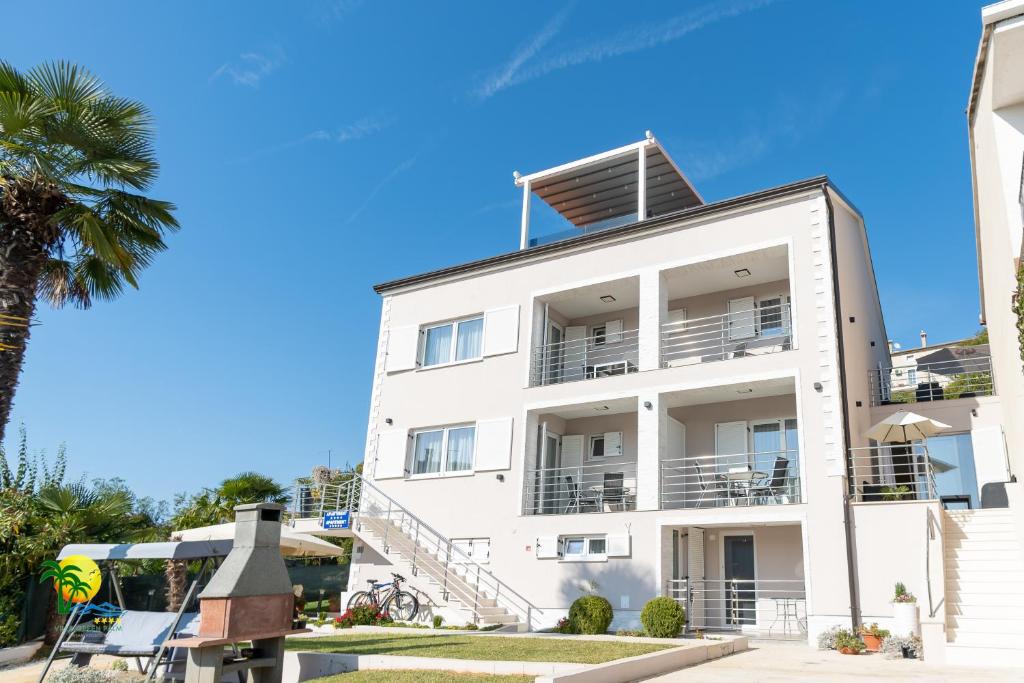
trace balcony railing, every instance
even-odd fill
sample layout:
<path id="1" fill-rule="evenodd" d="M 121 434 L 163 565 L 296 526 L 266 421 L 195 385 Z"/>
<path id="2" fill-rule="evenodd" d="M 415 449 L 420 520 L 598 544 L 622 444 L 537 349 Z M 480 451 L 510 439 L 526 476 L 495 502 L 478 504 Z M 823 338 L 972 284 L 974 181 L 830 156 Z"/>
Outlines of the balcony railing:
<path id="1" fill-rule="evenodd" d="M 733 506 L 772 505 L 796 503 L 802 502 L 799 468 L 799 453 L 795 449 L 728 455 L 700 456 L 661 461 L 661 509 L 715 508 Z"/>
<path id="2" fill-rule="evenodd" d="M 633 329 L 619 332 L 608 332 L 599 335 L 547 344 L 534 349 L 531 361 L 531 386 L 554 384 L 636 372 L 638 368 L 639 330 Z"/>
<path id="3" fill-rule="evenodd" d="M 790 304 L 778 304 L 751 309 L 663 324 L 661 331 L 661 360 L 664 367 L 710 362 L 784 351 L 792 348 L 792 332 Z"/>
<path id="4" fill-rule="evenodd" d="M 987 396 L 994 394 L 991 356 L 979 354 L 959 357 L 937 362 L 914 365 L 904 365 L 870 371 L 871 402 L 873 406 Z"/>
<path id="5" fill-rule="evenodd" d="M 947 464 L 931 458 L 926 447 L 920 443 L 913 444 L 887 445 L 850 448 L 851 478 L 849 483 L 851 496 L 858 502 L 892 502 L 908 500 L 933 500 L 938 497 L 934 475 L 936 468 L 949 468 Z"/>
<path id="6" fill-rule="evenodd" d="M 593 513 L 636 510 L 637 468 L 635 462 L 620 462 L 537 469 L 526 471 L 524 481 L 524 514 L 531 515 Z"/>
<path id="7" fill-rule="evenodd" d="M 686 629 L 690 632 L 700 630 L 741 630 L 758 632 L 768 637 L 784 639 L 805 637 L 807 632 L 806 591 L 803 579 L 679 579 L 668 581 L 667 595 L 684 606 L 686 613 Z"/>

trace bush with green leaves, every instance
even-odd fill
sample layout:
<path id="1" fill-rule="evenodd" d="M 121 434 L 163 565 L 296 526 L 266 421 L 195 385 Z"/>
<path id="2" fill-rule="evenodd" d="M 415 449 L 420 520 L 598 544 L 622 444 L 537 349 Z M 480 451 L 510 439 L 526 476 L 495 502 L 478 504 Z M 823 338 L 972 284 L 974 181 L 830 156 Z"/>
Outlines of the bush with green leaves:
<path id="1" fill-rule="evenodd" d="M 659 638 L 673 638 L 679 635 L 685 623 L 685 610 L 677 601 L 667 597 L 663 596 L 651 599 L 644 606 L 641 612 L 640 619 L 645 631 L 649 636 Z"/>
<path id="2" fill-rule="evenodd" d="M 845 629 L 841 629 L 836 633 L 835 642 L 835 649 L 839 650 L 848 649 L 858 653 L 862 652 L 865 648 L 863 641 L 856 635 L 850 631 Z"/>
<path id="3" fill-rule="evenodd" d="M 832 650 L 836 649 L 836 640 L 839 633 L 844 630 L 839 626 L 833 626 L 819 633 L 817 641 L 818 649 L 823 650 Z"/>
<path id="4" fill-rule="evenodd" d="M 608 630 L 613 618 L 613 611 L 610 602 L 603 597 L 596 595 L 585 595 L 574 601 L 570 608 L 568 617 L 574 632 L 582 634 L 605 634 Z"/>
<path id="5" fill-rule="evenodd" d="M 432 621 L 434 629 L 439 629 L 442 625 L 444 620 L 443 616 L 439 615 L 434 615 Z"/>
<path id="6" fill-rule="evenodd" d="M 111 663 L 110 670 L 118 672 L 128 672 L 128 665 L 125 659 L 118 658 Z"/>

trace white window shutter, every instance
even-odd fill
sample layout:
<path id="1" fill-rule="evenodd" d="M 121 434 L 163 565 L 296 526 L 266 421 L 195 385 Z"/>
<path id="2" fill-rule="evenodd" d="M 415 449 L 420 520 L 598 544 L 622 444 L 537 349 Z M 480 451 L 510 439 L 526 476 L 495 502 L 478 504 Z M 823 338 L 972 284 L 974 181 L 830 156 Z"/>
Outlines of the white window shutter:
<path id="1" fill-rule="evenodd" d="M 535 551 L 537 559 L 556 559 L 562 556 L 562 542 L 560 538 L 556 536 L 538 537 L 535 543 Z"/>
<path id="2" fill-rule="evenodd" d="M 730 340 L 751 338 L 756 335 L 755 310 L 755 301 L 753 297 L 745 297 L 728 301 L 728 336 Z"/>
<path id="3" fill-rule="evenodd" d="M 623 321 L 620 319 L 607 321 L 605 324 L 605 343 L 620 343 L 623 339 Z"/>
<path id="4" fill-rule="evenodd" d="M 414 369 L 418 366 L 421 331 L 418 325 L 394 327 L 389 332 L 385 370 L 389 373 Z"/>
<path id="5" fill-rule="evenodd" d="M 606 536 L 606 555 L 609 557 L 628 557 L 631 553 L 631 536 L 628 534 L 617 534 Z"/>
<path id="6" fill-rule="evenodd" d="M 583 435 L 567 435 L 562 437 L 561 448 L 561 462 L 563 466 L 575 466 L 581 464 L 583 460 L 584 448 L 584 443 L 585 439 Z"/>
<path id="7" fill-rule="evenodd" d="M 481 420 L 476 423 L 476 434 L 475 463 L 474 467 L 475 471 L 498 470 L 506 470 L 511 468 L 511 451 L 513 431 L 513 417 Z"/>
<path id="8" fill-rule="evenodd" d="M 508 353 L 515 353 L 518 349 L 519 327 L 519 305 L 487 310 L 484 314 L 484 325 L 483 356 L 489 356 Z"/>
<path id="9" fill-rule="evenodd" d="M 622 432 L 609 432 L 604 434 L 604 455 L 607 457 L 621 456 L 623 454 L 622 441 Z"/>
<path id="10" fill-rule="evenodd" d="M 687 555 L 688 578 L 692 581 L 698 581 L 697 587 L 703 586 L 702 582 L 705 577 L 704 538 L 704 529 L 695 527 L 689 527 L 687 547 Z M 691 608 L 687 610 L 687 620 L 691 627 L 705 627 L 705 609 L 704 600 L 705 590 L 694 590 L 692 595 Z"/>
<path id="11" fill-rule="evenodd" d="M 393 430 L 380 433 L 378 437 L 376 464 L 374 472 L 374 479 L 401 478 L 405 476 L 408 451 L 408 432 L 404 430 Z"/>

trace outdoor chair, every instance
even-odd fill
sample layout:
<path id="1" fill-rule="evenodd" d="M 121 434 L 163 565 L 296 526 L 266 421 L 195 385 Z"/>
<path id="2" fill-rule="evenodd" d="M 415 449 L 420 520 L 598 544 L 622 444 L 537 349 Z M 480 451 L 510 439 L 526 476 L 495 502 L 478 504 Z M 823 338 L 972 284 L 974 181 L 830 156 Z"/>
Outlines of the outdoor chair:
<path id="1" fill-rule="evenodd" d="M 575 483 L 572 477 L 568 475 L 564 477 L 566 485 L 568 500 L 564 513 L 569 513 L 573 508 L 577 512 L 582 512 L 582 506 L 591 506 L 597 509 L 598 505 L 595 494 L 587 490 L 583 490 L 579 483 Z"/>
<path id="2" fill-rule="evenodd" d="M 694 466 L 698 485 L 700 492 L 697 502 L 698 509 L 709 494 L 715 507 L 718 503 L 718 493 L 717 484 L 714 478 L 710 478 L 705 474 L 704 469 L 700 462 L 695 461 Z"/>
<path id="3" fill-rule="evenodd" d="M 788 481 L 789 483 L 788 470 L 789 460 L 783 456 L 777 456 L 773 468 L 772 476 L 760 485 L 751 490 L 751 497 L 765 501 L 769 498 L 774 498 L 776 503 L 781 502 L 780 499 L 788 496 L 789 492 Z"/>
<path id="4" fill-rule="evenodd" d="M 624 509 L 625 495 L 623 482 L 625 474 L 621 473 L 604 473 L 603 477 L 602 496 L 602 503 L 608 510 L 620 509 Z"/>
<path id="5" fill-rule="evenodd" d="M 175 635 L 198 633 L 199 613 L 184 613 L 174 634 L 170 632 L 177 614 L 172 612 L 123 611 L 118 619 L 118 623 L 106 633 L 89 632 L 83 633 L 83 639 L 78 641 L 66 641 L 60 644 L 60 651 L 74 654 L 73 663 L 79 666 L 87 666 L 92 655 L 107 655 L 119 657 L 152 658 L 157 654 L 163 642 Z"/>

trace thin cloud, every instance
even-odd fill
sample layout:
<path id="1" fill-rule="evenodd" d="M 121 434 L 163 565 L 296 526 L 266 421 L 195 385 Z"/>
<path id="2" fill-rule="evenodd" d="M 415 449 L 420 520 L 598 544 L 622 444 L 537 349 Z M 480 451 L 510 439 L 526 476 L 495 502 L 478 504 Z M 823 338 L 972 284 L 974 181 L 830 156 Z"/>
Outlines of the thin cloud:
<path id="1" fill-rule="evenodd" d="M 363 4 L 362 0 L 333 0 L 329 2 L 320 2 L 316 4 L 315 9 L 316 14 L 320 21 L 325 24 L 333 23 L 343 19 L 356 10 Z"/>
<path id="2" fill-rule="evenodd" d="M 216 69 L 210 77 L 210 82 L 223 77 L 229 77 L 235 84 L 254 88 L 258 87 L 261 81 L 279 68 L 286 60 L 284 51 L 278 46 L 265 53 L 257 52 L 249 52 L 241 54 L 237 60 L 232 62 L 226 62 Z"/>
<path id="3" fill-rule="evenodd" d="M 751 163 L 763 157 L 771 147 L 770 138 L 757 131 L 752 131 L 746 135 L 726 143 L 701 143 L 680 157 L 683 169 L 689 178 L 695 181 L 709 180 Z"/>
<path id="4" fill-rule="evenodd" d="M 486 99 L 518 82 L 520 77 L 520 69 L 549 43 L 560 31 L 572 8 L 571 4 L 565 7 L 544 25 L 540 31 L 515 50 L 512 56 L 505 64 L 490 75 L 476 89 L 474 93 L 477 98 Z"/>
<path id="5" fill-rule="evenodd" d="M 390 117 L 365 117 L 353 123 L 347 124 L 332 132 L 325 129 L 318 130 L 308 135 L 306 139 L 337 142 L 342 143 L 359 140 L 380 132 L 394 123 L 394 119 Z"/>
<path id="6" fill-rule="evenodd" d="M 418 156 L 413 156 L 403 161 L 394 168 L 372 188 L 358 208 L 347 219 L 346 224 L 350 224 L 356 220 L 359 216 L 369 205 L 380 191 L 382 190 L 397 177 L 414 166 Z"/>
<path id="7" fill-rule="evenodd" d="M 654 47 L 677 40 L 717 22 L 742 15 L 771 4 L 777 0 L 741 0 L 722 4 L 709 5 L 665 21 L 653 22 L 628 28 L 614 35 L 572 48 L 538 60 L 534 59 L 559 29 L 564 18 L 561 14 L 551 22 L 525 46 L 520 48 L 503 68 L 489 77 L 475 92 L 478 98 L 485 99 L 503 90 L 569 67 L 594 62 Z"/>

